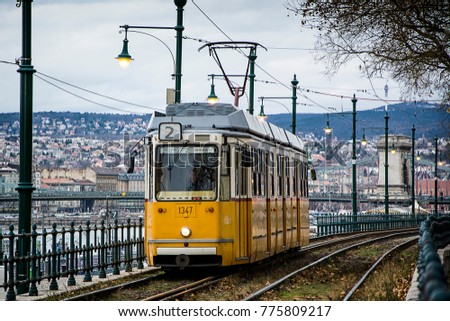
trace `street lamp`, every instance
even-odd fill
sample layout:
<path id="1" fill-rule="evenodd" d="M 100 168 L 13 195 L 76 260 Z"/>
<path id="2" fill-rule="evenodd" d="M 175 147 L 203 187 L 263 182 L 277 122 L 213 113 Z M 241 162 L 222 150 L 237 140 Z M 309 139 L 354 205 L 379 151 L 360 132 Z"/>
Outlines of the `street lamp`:
<path id="1" fill-rule="evenodd" d="M 325 134 L 327 134 L 327 135 L 331 133 L 332 132 L 332 128 L 330 127 L 329 118 L 329 114 L 326 114 L 326 119 L 327 117 L 326 123 L 326 127 L 324 129 Z"/>
<path id="2" fill-rule="evenodd" d="M 278 99 L 291 99 L 292 101 L 291 123 L 291 131 L 295 136 L 296 132 L 296 114 L 297 96 L 296 91 L 297 93 L 297 86 L 299 82 L 297 81 L 296 76 L 294 73 L 294 77 L 291 82 L 292 86 L 292 96 L 290 97 L 285 96 L 281 97 L 277 96 L 278 97 L 274 97 L 262 96 L 258 98 L 261 100 L 261 105 L 260 114 L 257 116 L 261 119 L 263 119 L 267 117 L 264 112 L 264 107 L 263 103 L 264 99 L 269 100 L 274 100 L 275 103 L 277 98 Z M 282 105 L 285 107 L 283 104 Z"/>
<path id="3" fill-rule="evenodd" d="M 392 146 L 391 144 L 390 152 L 391 154 L 395 154 L 396 153 L 395 144 L 394 146 L 394 141 L 392 141 Z"/>
<path id="4" fill-rule="evenodd" d="M 168 45 L 162 40 L 154 35 L 146 32 L 134 30 L 128 30 L 130 26 L 124 26 L 125 36 L 122 52 L 114 59 L 118 59 L 119 65 L 123 68 L 127 68 L 134 59 L 129 55 L 128 50 L 128 44 L 127 33 L 133 33 L 142 34 L 153 38 L 161 43 L 169 52 L 171 56 L 173 67 L 172 79 L 173 78 L 175 78 L 176 68 L 176 63 L 174 55 L 172 51 Z M 122 34 L 122 30 L 118 32 Z"/>
<path id="5" fill-rule="evenodd" d="M 362 129 L 363 133 L 361 141 L 361 145 L 364 146 L 366 146 L 368 142 L 367 141 L 366 137 L 365 136 L 365 128 Z"/>
<path id="6" fill-rule="evenodd" d="M 210 94 L 207 98 L 207 102 L 212 105 L 216 104 L 219 100 L 219 99 L 215 93 L 214 86 L 215 88 L 214 81 L 214 74 L 211 74 L 211 89 Z"/>
<path id="7" fill-rule="evenodd" d="M 260 120 L 264 120 L 268 117 L 267 116 L 264 111 L 264 97 L 260 97 L 261 101 L 260 112 L 258 115 L 258 119 Z"/>
<path id="8" fill-rule="evenodd" d="M 127 68 L 130 64 L 132 60 L 134 60 L 131 56 L 128 51 L 128 42 L 129 42 L 127 37 L 128 31 L 128 26 L 126 25 L 124 26 L 125 32 L 125 36 L 123 41 L 123 45 L 122 52 L 114 59 L 117 59 L 119 63 L 119 65 L 123 68 Z"/>
<path id="9" fill-rule="evenodd" d="M 186 4 L 188 0 L 174 0 L 174 2 L 177 7 L 177 25 L 174 27 L 166 27 L 144 26 L 123 25 L 119 27 L 125 30 L 125 37 L 123 43 L 122 51 L 116 58 L 119 62 L 121 66 L 125 66 L 129 65 L 132 60 L 131 56 L 128 52 L 128 43 L 127 34 L 129 31 L 129 29 L 171 29 L 176 31 L 176 53 L 175 74 L 174 72 L 175 80 L 175 103 L 181 103 L 181 83 L 182 45 L 182 34 L 184 29 L 183 22 L 183 8 Z"/>

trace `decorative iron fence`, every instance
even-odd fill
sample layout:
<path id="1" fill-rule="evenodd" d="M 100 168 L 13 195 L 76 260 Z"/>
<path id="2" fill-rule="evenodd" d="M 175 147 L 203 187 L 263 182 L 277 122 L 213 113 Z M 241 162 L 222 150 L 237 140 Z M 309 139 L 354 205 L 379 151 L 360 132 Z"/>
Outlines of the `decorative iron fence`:
<path id="1" fill-rule="evenodd" d="M 431 216 L 421 224 L 420 229 L 419 250 L 418 271 L 419 275 L 418 277 L 419 299 L 427 301 L 450 301 L 450 291 L 448 288 L 446 272 L 439 256 L 436 250 L 444 248 L 450 244 L 450 216 L 443 217 Z"/>
<path id="2" fill-rule="evenodd" d="M 312 217 L 311 226 L 317 231 L 313 231 L 318 236 L 323 236 L 333 234 L 345 233 L 359 231 L 364 231 L 381 230 L 399 228 L 418 227 L 422 221 L 426 220 L 427 216 L 423 214 L 415 215 L 400 213 L 391 213 L 387 215 L 383 213 L 361 214 L 358 213 L 356 216 L 351 213 L 337 214 L 322 214 Z"/>
<path id="3" fill-rule="evenodd" d="M 97 274 L 99 278 L 106 278 L 106 272 L 119 276 L 121 269 L 130 272 L 133 267 L 144 269 L 144 254 L 143 221 L 141 217 L 137 223 L 128 218 L 125 224 L 119 224 L 117 219 L 113 225 L 101 221 L 100 226 L 94 225 L 87 221 L 84 228 L 80 225 L 76 227 L 73 221 L 68 230 L 64 227 L 57 229 L 57 224 L 53 222 L 51 232 L 45 229 L 38 231 L 37 226 L 33 224 L 31 233 L 15 233 L 13 224 L 9 226 L 9 233 L 0 234 L 0 266 L 3 266 L 3 281 L 2 286 L 6 292 L 6 301 L 16 301 L 16 294 L 27 293 L 31 296 L 38 296 L 38 290 L 36 284 L 47 278 L 49 282 L 49 290 L 58 290 L 58 284 L 56 280 L 62 277 L 67 277 L 67 286 L 76 285 L 75 275 L 84 274 L 83 282 L 92 281 L 92 276 Z M 30 253 L 24 257 L 18 256 L 20 246 L 24 246 L 25 244 L 29 245 Z M 19 271 L 26 271 L 25 275 Z"/>

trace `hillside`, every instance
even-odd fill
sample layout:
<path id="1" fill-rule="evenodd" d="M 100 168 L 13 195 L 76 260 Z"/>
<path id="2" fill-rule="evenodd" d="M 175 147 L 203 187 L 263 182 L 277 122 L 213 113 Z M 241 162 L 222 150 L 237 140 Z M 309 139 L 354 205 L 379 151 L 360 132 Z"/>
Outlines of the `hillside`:
<path id="1" fill-rule="evenodd" d="M 72 136 L 85 136 L 92 135 L 105 138 L 119 138 L 123 128 L 139 137 L 146 133 L 146 125 L 151 115 L 108 114 L 100 113 L 54 112 L 36 112 L 33 118 L 35 133 L 38 135 L 52 127 L 58 128 L 63 124 L 73 126 Z M 411 135 L 411 126 L 415 125 L 417 138 L 424 136 L 430 139 L 435 136 L 442 137 L 449 137 L 450 114 L 434 105 L 428 104 L 403 104 L 389 105 L 389 134 L 398 134 Z M 357 139 L 362 138 L 362 129 L 365 128 L 366 138 L 369 139 L 384 134 L 385 120 L 384 106 L 375 109 L 363 111 L 357 111 Z M 300 107 L 297 114 L 297 131 L 303 134 L 312 133 L 316 136 L 322 136 L 326 121 L 326 114 L 303 113 Z M 329 113 L 330 125 L 333 129 L 333 137 L 344 140 L 351 139 L 352 131 L 352 112 L 336 113 Z M 19 113 L 0 113 L 0 130 L 10 135 L 19 135 Z M 268 115 L 267 121 L 271 122 L 283 128 L 290 129 L 292 115 L 285 113 Z M 54 130 L 51 136 L 65 136 L 67 132 Z M 42 119 L 48 119 L 44 124 Z"/>
<path id="2" fill-rule="evenodd" d="M 403 103 L 388 106 L 389 122 L 389 134 L 403 134 L 407 136 L 411 136 L 411 130 L 413 123 L 416 128 L 416 138 L 421 137 L 432 138 L 436 136 L 441 137 L 448 137 L 450 132 L 450 114 L 434 105 L 428 104 L 421 104 Z M 385 121 L 385 111 L 384 106 L 375 109 L 363 111 L 357 111 L 356 135 L 359 140 L 362 136 L 362 130 L 364 127 L 367 139 L 381 135 L 384 135 Z M 312 133 L 317 136 L 323 136 L 323 129 L 326 125 L 326 114 L 321 114 L 301 113 L 301 109 L 297 115 L 297 131 L 302 134 L 307 133 Z M 336 113 L 329 113 L 330 125 L 333 129 L 333 136 L 344 140 L 351 139 L 352 133 L 352 112 Z M 267 120 L 283 128 L 290 129 L 291 122 L 291 118 L 290 114 L 278 114 L 269 116 Z"/>

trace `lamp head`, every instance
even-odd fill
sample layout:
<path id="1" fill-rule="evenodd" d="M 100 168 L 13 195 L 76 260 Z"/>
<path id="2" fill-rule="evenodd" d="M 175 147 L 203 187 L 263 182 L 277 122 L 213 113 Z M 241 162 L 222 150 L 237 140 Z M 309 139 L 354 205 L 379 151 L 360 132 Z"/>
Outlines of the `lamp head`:
<path id="1" fill-rule="evenodd" d="M 263 112 L 265 111 L 261 110 L 257 117 L 259 117 L 257 118 L 261 121 L 263 121 L 269 117 Z"/>
<path id="2" fill-rule="evenodd" d="M 327 115 L 326 127 L 324 129 L 325 134 L 330 134 L 332 132 L 332 128 L 330 126 L 329 120 L 329 116 L 327 113 L 326 117 Z"/>
<path id="3" fill-rule="evenodd" d="M 263 120 L 267 119 L 268 116 L 266 115 L 264 111 L 264 108 L 263 101 L 260 108 L 260 113 L 257 115 L 259 116 L 257 116 L 260 121 L 265 121 Z"/>
<path id="4" fill-rule="evenodd" d="M 214 84 L 211 85 L 211 90 L 210 94 L 207 98 L 207 102 L 212 105 L 216 104 L 219 100 L 219 99 L 215 93 L 214 86 Z"/>
<path id="5" fill-rule="evenodd" d="M 394 143 L 393 143 L 390 150 L 391 154 L 395 154 L 396 153 L 396 149 L 395 148 Z"/>
<path id="6" fill-rule="evenodd" d="M 367 141 L 365 137 L 363 137 L 361 141 L 361 145 L 364 146 L 368 145 L 367 144 Z"/>
<path id="7" fill-rule="evenodd" d="M 123 45 L 122 52 L 114 59 L 117 59 L 119 63 L 119 65 L 123 68 L 125 68 L 129 66 L 132 60 L 134 60 L 128 52 L 128 40 L 125 38 L 123 41 Z"/>

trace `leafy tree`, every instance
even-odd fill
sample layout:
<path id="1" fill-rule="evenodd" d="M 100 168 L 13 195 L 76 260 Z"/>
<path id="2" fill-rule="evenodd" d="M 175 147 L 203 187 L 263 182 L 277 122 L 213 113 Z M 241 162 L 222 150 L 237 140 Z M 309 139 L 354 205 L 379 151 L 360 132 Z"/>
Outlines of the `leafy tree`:
<path id="1" fill-rule="evenodd" d="M 303 26 L 318 30 L 320 34 L 316 46 L 318 52 L 317 58 L 327 63 L 329 68 L 327 73 L 332 74 L 338 71 L 341 66 L 355 57 L 361 61 L 360 68 L 363 75 L 370 78 L 389 76 L 402 85 L 402 94 L 406 100 L 422 96 L 424 100 L 434 93 L 438 94 L 447 105 L 450 101 L 450 0 L 442 0 L 346 1 L 287 0 L 284 7 L 299 16 Z"/>

